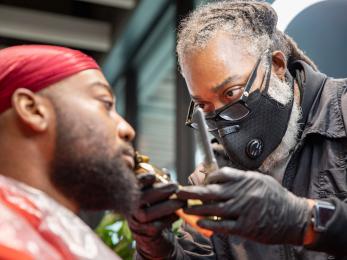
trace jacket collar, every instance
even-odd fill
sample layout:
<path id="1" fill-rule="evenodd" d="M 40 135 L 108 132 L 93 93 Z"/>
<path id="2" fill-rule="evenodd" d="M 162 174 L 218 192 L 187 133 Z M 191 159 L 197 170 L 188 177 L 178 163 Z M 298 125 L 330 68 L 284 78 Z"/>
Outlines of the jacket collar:
<path id="1" fill-rule="evenodd" d="M 302 134 L 301 139 L 303 139 L 309 134 L 314 133 L 333 138 L 345 137 L 346 133 L 344 127 L 342 113 L 339 105 L 341 96 L 342 93 L 339 93 L 339 88 L 334 84 L 333 80 L 328 78 L 325 74 L 313 70 L 309 65 L 302 61 L 296 61 L 293 65 L 294 70 L 296 75 L 300 75 L 296 79 L 301 87 L 301 97 L 302 118 L 300 122 L 302 129 Z"/>
<path id="2" fill-rule="evenodd" d="M 301 97 L 300 105 L 302 109 L 302 117 L 299 123 L 305 126 L 312 106 L 315 100 L 320 94 L 321 89 L 324 84 L 327 76 L 319 72 L 314 71 L 309 65 L 302 61 L 295 61 L 293 65 L 294 76 L 299 85 Z"/>

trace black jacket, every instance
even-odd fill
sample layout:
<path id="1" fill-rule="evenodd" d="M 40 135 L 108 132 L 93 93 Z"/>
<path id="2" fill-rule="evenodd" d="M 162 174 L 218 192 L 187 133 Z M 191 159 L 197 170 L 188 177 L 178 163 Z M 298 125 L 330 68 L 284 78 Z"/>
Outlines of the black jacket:
<path id="1" fill-rule="evenodd" d="M 346 170 L 347 164 L 347 136 L 346 132 L 347 120 L 347 79 L 338 79 L 328 78 L 323 74 L 314 71 L 304 62 L 299 61 L 295 63 L 295 68 L 292 72 L 302 87 L 302 102 L 303 114 L 301 135 L 298 143 L 286 169 L 282 185 L 298 196 L 314 199 L 326 199 L 331 201 L 337 206 L 333 218 L 329 221 L 327 231 L 320 236 L 316 244 L 309 249 L 300 246 L 282 245 L 265 245 L 234 236 L 224 236 L 218 235 L 213 237 L 212 241 L 205 239 L 190 229 L 178 241 L 176 259 L 220 259 L 255 260 L 308 259 L 312 260 L 335 259 L 347 259 L 347 174 Z M 323 251 L 328 253 L 317 252 Z"/>

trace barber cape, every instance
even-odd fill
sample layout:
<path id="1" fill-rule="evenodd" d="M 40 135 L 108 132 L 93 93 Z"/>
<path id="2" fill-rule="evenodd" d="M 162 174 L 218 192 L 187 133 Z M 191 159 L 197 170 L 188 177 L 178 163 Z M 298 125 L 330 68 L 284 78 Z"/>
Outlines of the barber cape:
<path id="1" fill-rule="evenodd" d="M 117 255 L 108 248 L 94 233 L 85 223 L 70 211 L 46 195 L 45 193 L 14 180 L 0 175 L 0 259 L 19 259 L 23 260 L 36 259 L 52 260 L 61 259 L 67 260 L 78 259 L 120 259 Z"/>

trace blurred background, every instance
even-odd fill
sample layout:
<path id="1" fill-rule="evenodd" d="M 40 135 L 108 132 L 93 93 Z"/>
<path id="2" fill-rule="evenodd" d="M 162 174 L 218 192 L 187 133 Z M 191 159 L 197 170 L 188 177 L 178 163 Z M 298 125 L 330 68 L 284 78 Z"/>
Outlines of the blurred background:
<path id="1" fill-rule="evenodd" d="M 187 181 L 187 177 L 193 170 L 198 159 L 193 131 L 183 125 L 190 100 L 183 80 L 178 71 L 175 52 L 176 28 L 179 20 L 198 5 L 210 1 L 194 0 L 33 0 L 0 0 L 0 48 L 21 44 L 35 43 L 60 45 L 82 50 L 92 56 L 98 61 L 117 96 L 117 109 L 133 126 L 137 133 L 135 145 L 138 150 L 151 157 L 151 161 L 158 166 L 168 168 L 174 178 L 184 185 Z M 315 61 L 322 72 L 334 77 L 347 77 L 347 31 L 345 27 L 347 23 L 347 0 L 278 0 L 270 2 L 279 14 L 279 28 L 285 31 L 295 39 L 303 50 Z M 86 217 L 88 223 L 93 226 L 97 221 L 92 217 Z"/>

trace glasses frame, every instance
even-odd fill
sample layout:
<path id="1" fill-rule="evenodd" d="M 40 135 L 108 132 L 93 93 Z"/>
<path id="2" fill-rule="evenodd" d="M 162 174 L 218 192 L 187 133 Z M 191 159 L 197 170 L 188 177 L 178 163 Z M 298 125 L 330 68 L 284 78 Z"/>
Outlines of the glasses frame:
<path id="1" fill-rule="evenodd" d="M 214 111 L 205 116 L 206 120 L 210 120 L 218 118 L 219 115 L 232 106 L 239 103 L 247 109 L 249 112 L 236 120 L 228 120 L 226 121 L 235 122 L 241 120 L 247 116 L 251 112 L 248 106 L 247 107 L 247 102 L 250 92 L 258 73 L 258 69 L 262 59 L 266 54 L 269 66 L 268 65 L 267 70 L 264 75 L 264 79 L 266 77 L 265 89 L 263 91 L 266 93 L 268 90 L 271 73 L 271 61 L 270 50 L 268 49 L 262 53 L 258 59 L 253 69 L 252 70 L 250 75 L 245 86 L 242 94 L 240 98 L 236 101 L 226 105 L 219 111 L 217 113 Z M 193 100 L 191 100 L 188 110 L 185 125 L 194 129 L 198 129 L 194 125 L 193 115 L 194 117 L 194 111 L 197 106 Z M 208 129 L 210 132 L 216 129 Z"/>

